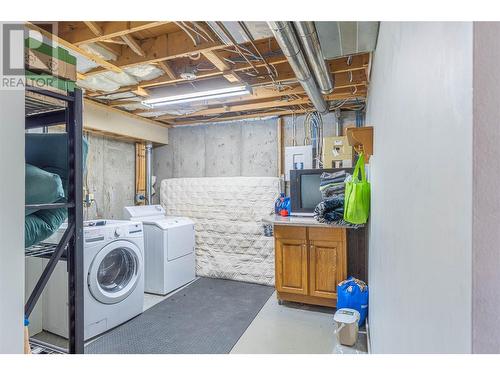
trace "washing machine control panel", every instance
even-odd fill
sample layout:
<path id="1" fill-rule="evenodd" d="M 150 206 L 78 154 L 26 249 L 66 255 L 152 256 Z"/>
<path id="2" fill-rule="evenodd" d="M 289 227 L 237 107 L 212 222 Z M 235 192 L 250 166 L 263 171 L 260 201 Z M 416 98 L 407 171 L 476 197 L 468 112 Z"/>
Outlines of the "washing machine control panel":
<path id="1" fill-rule="evenodd" d="M 114 225 L 110 225 L 102 226 L 97 226 L 89 227 L 85 228 L 84 233 L 84 238 L 86 243 L 92 243 L 111 240 L 126 237 L 141 237 L 143 234 L 143 230 L 142 223 L 137 222 L 133 223 L 128 221 L 123 224 L 118 226 Z"/>

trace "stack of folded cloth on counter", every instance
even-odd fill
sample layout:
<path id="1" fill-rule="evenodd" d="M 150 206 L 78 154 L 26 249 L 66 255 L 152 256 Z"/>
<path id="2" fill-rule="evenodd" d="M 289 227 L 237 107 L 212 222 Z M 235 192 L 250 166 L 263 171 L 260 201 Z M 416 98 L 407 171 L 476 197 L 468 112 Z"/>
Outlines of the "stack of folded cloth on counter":
<path id="1" fill-rule="evenodd" d="M 314 211 L 314 216 L 316 220 L 323 223 L 340 225 L 344 225 L 352 227 L 358 227 L 355 225 L 349 224 L 343 220 L 344 214 L 344 205 L 345 183 L 351 180 L 352 176 L 344 170 L 339 170 L 341 171 L 331 173 L 325 172 L 321 175 L 320 190 L 322 195 L 323 201 L 317 205 Z"/>
<path id="2" fill-rule="evenodd" d="M 345 170 L 342 170 L 337 172 L 331 173 L 325 172 L 319 177 L 321 178 L 320 189 L 322 196 L 323 200 L 336 195 L 344 194 L 345 190 L 345 181 L 349 174 L 347 174 Z"/>

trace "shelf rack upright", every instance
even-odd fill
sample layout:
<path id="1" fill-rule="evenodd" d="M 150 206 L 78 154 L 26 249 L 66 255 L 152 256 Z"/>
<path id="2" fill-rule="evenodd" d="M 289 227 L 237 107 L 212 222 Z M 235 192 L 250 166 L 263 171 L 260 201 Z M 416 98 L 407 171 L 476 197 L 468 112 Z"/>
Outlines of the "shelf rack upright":
<path id="1" fill-rule="evenodd" d="M 68 308 L 69 334 L 68 353 L 77 354 L 84 354 L 84 315 L 83 232 L 82 146 L 82 91 L 77 88 L 67 95 L 27 85 L 25 104 L 26 108 L 25 129 L 49 127 L 64 124 L 67 135 L 68 175 L 68 191 L 66 202 L 60 203 L 33 205 L 26 205 L 26 208 L 43 209 L 68 208 L 68 226 L 59 243 L 51 246 L 47 244 L 33 246 L 25 250 L 25 255 L 50 258 L 25 305 L 25 317 L 28 318 L 33 310 L 59 260 L 65 257 L 67 262 L 68 280 Z"/>

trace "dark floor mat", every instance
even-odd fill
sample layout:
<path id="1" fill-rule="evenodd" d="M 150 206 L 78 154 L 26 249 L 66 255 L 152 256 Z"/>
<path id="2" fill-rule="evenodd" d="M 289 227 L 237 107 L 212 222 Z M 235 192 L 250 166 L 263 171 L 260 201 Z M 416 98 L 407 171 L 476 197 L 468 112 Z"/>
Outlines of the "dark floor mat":
<path id="1" fill-rule="evenodd" d="M 142 314 L 92 342 L 85 348 L 85 352 L 94 354 L 101 353 L 132 354 L 136 353 L 193 354 L 221 354 L 229 352 L 250 324 L 274 291 L 273 287 L 221 279 L 200 278 L 189 286 L 149 309 Z"/>

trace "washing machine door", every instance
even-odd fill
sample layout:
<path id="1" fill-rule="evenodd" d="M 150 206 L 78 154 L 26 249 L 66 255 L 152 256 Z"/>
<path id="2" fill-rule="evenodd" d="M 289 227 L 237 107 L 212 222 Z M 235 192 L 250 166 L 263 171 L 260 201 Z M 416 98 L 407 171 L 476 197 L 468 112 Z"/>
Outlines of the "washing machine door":
<path id="1" fill-rule="evenodd" d="M 130 241 L 118 240 L 107 245 L 98 252 L 93 260 L 88 272 L 88 286 L 90 291 L 94 298 L 103 303 L 108 304 L 114 304 L 123 300 L 134 291 L 142 271 L 142 267 L 143 257 L 138 247 Z"/>

